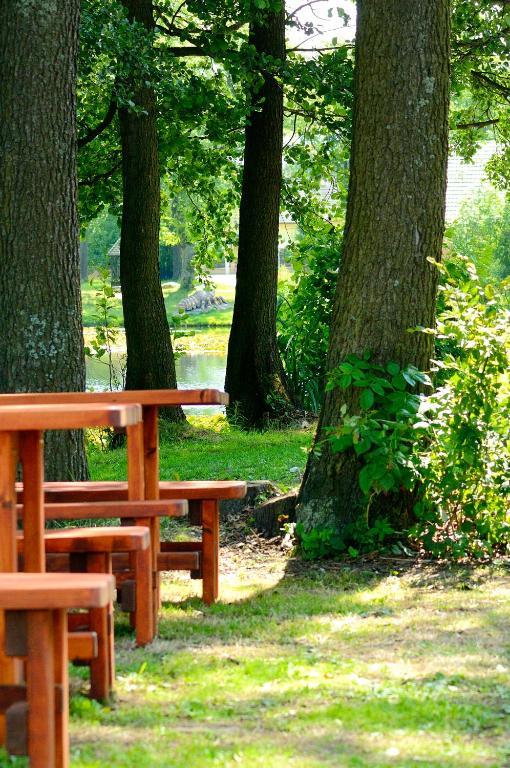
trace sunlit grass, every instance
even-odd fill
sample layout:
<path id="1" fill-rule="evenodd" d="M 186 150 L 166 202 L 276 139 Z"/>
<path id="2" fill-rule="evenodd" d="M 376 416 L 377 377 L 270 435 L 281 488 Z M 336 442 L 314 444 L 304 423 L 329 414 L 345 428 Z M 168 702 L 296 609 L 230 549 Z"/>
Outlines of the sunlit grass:
<path id="1" fill-rule="evenodd" d="M 106 765 L 144 768 L 164 766 L 188 768 L 218 766 L 302 768 L 414 766 L 433 768 L 502 768 L 508 761 L 507 725 L 510 708 L 508 624 L 510 617 L 508 578 L 500 574 L 487 575 L 478 582 L 416 575 L 392 576 L 346 569 L 331 573 L 316 568 L 304 575 L 285 574 L 282 565 L 271 574 L 264 568 L 254 574 L 248 567 L 222 579 L 222 603 L 207 609 L 191 595 L 196 589 L 183 581 L 165 584 L 164 596 L 179 602 L 165 602 L 159 638 L 146 650 L 136 650 L 126 635 L 118 640 L 118 702 L 108 709 L 80 698 L 73 701 L 73 768 Z"/>
<path id="2" fill-rule="evenodd" d="M 229 426 L 224 416 L 219 415 L 212 417 L 189 417 L 190 426 L 184 429 L 162 424 L 160 452 L 161 478 L 169 480 L 178 479 L 218 479 L 269 480 L 284 488 L 296 484 L 306 462 L 306 451 L 311 443 L 312 435 L 311 429 L 275 430 L 247 433 Z M 90 442 L 88 454 L 92 478 L 97 480 L 126 478 L 125 449 L 103 452 L 95 442 Z"/>

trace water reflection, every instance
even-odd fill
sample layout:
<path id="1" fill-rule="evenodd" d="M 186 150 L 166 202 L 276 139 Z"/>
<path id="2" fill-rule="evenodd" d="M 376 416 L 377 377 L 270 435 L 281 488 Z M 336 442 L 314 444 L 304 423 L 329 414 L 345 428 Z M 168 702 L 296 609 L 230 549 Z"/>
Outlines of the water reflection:
<path id="1" fill-rule="evenodd" d="M 226 354 L 184 354 L 176 358 L 176 373 L 179 388 L 209 388 L 224 389 L 226 362 Z M 109 371 L 108 366 L 97 360 L 87 359 L 86 365 L 87 373 L 87 389 L 97 391 L 106 391 L 109 387 Z M 119 353 L 114 353 L 113 360 L 117 380 L 122 387 L 122 375 L 121 366 L 125 356 Z M 221 407 L 197 407 L 186 407 L 187 412 L 198 414 L 211 414 L 223 411 Z"/>

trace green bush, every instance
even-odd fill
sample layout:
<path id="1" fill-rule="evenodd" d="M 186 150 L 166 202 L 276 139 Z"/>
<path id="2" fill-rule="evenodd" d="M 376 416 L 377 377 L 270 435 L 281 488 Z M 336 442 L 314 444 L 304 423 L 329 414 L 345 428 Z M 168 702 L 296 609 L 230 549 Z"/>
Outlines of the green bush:
<path id="1" fill-rule="evenodd" d="M 329 329 L 339 263 L 340 245 L 335 236 L 321 238 L 315 235 L 311 237 L 302 236 L 290 249 L 293 271 L 291 279 L 280 290 L 278 308 L 278 343 L 289 386 L 295 399 L 306 410 L 316 414 L 320 409 L 324 392 Z"/>
<path id="2" fill-rule="evenodd" d="M 508 298 L 509 281 L 498 288 L 488 284 L 482 285 L 473 265 L 464 265 L 470 278 L 459 285 L 458 263 L 439 266 L 443 275 L 440 300 L 443 310 L 439 316 L 435 333 L 442 346 L 442 359 L 435 362 L 436 388 L 430 395 L 424 392 L 432 383 L 428 376 L 412 366 L 401 367 L 393 361 L 383 365 L 372 361 L 369 352 L 362 357 L 351 355 L 330 374 L 327 388 L 358 389 L 356 413 L 349 413 L 346 403 L 342 406 L 339 425 L 329 429 L 327 438 L 335 452 L 353 451 L 360 464 L 359 485 L 366 502 L 366 513 L 355 526 L 346 526 L 340 533 L 329 530 L 298 531 L 305 556 L 312 559 L 382 543 L 391 530 L 384 520 L 376 521 L 384 535 L 377 535 L 368 523 L 370 506 L 377 495 L 397 494 L 406 507 L 412 504 L 417 522 L 409 534 L 425 552 L 448 558 L 484 558 L 510 549 L 510 317 Z"/>
<path id="3" fill-rule="evenodd" d="M 433 554 L 455 558 L 467 556 L 482 557 L 490 556 L 497 550 L 508 550 L 510 543 L 510 388 L 509 380 L 510 360 L 510 313 L 508 309 L 508 284 L 503 283 L 499 289 L 489 285 L 482 286 L 473 267 L 470 280 L 458 287 L 445 271 L 445 284 L 442 288 L 445 310 L 438 318 L 437 335 L 455 345 L 456 353 L 446 355 L 436 365 L 443 384 L 421 405 L 422 419 L 417 425 L 420 438 L 415 449 L 415 464 L 422 483 L 423 495 L 416 508 L 419 521 L 413 532 L 425 549 Z"/>

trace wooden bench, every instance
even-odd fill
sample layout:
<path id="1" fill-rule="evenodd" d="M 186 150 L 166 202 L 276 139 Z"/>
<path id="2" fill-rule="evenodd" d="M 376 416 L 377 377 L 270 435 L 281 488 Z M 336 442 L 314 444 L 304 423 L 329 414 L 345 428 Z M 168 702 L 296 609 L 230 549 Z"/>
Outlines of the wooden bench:
<path id="1" fill-rule="evenodd" d="M 246 483 L 242 481 L 160 481 L 158 494 L 161 501 L 172 500 L 188 500 L 190 523 L 202 527 L 202 539 L 198 541 L 176 542 L 160 542 L 157 554 L 157 571 L 188 570 L 193 578 L 203 578 L 203 600 L 208 604 L 215 602 L 219 595 L 219 509 L 221 500 L 245 498 L 246 492 Z M 44 484 L 46 517 L 62 517 L 71 513 L 75 519 L 80 516 L 85 517 L 85 504 L 90 503 L 108 505 L 103 507 L 105 517 L 115 509 L 115 505 L 126 501 L 128 497 L 127 482 L 89 481 L 85 482 L 49 482 Z M 116 557 L 114 561 L 114 572 L 119 570 L 124 560 Z M 120 505 L 116 515 L 123 516 Z"/>
<path id="2" fill-rule="evenodd" d="M 112 392 L 23 393 L 0 395 L 0 405 L 14 405 L 58 403 L 63 406 L 80 404 L 86 406 L 92 403 L 107 402 L 117 404 L 141 404 L 143 419 L 143 436 L 142 440 L 143 456 L 143 477 L 138 485 L 131 480 L 131 498 L 139 498 L 142 490 L 145 499 L 159 499 L 159 455 L 158 414 L 159 408 L 186 405 L 219 405 L 228 404 L 228 395 L 218 390 L 211 389 L 178 390 L 164 389 L 162 390 L 135 390 Z M 195 560 L 200 559 L 199 569 L 191 569 L 196 577 L 203 573 L 203 595 L 205 602 L 210 603 L 218 598 L 218 550 L 217 541 L 218 537 L 217 510 L 219 498 L 213 496 L 202 496 L 201 513 L 205 522 L 202 527 L 205 540 L 203 549 L 190 543 L 190 547 L 195 546 L 190 552 L 182 551 L 166 552 L 181 557 L 191 554 Z M 159 604 L 159 584 L 158 573 L 156 573 L 153 583 L 154 593 L 153 604 L 156 624 Z M 158 525 L 155 525 L 152 534 L 155 559 L 160 551 Z M 212 547 L 208 545 L 210 539 L 216 540 Z"/>
<path id="3" fill-rule="evenodd" d="M 67 610 L 76 608 L 87 609 L 105 608 L 114 598 L 114 581 L 111 576 L 94 574 L 56 574 L 2 573 L 0 577 L 0 711 L 6 718 L 6 749 L 13 755 L 28 755 L 31 768 L 69 768 L 68 711 L 68 661 Z M 10 677 L 14 658 L 25 661 L 26 674 L 24 681 L 19 674 L 16 682 Z"/>
<path id="4" fill-rule="evenodd" d="M 97 573 L 112 574 L 112 556 L 114 552 L 129 553 L 130 563 L 135 575 L 135 589 L 129 609 L 133 611 L 137 645 L 145 645 L 154 638 L 151 604 L 152 594 L 150 536 L 148 528 L 139 526 L 63 529 L 45 532 L 46 569 L 51 572 Z M 72 631 L 69 655 L 72 661 L 86 662 L 90 667 L 90 694 L 93 699 L 104 700 L 109 698 L 113 690 L 115 676 L 113 622 L 113 608 L 111 604 L 103 608 L 91 608 L 88 612 L 69 614 L 67 627 Z M 93 632 L 97 641 L 90 649 L 91 656 L 85 656 L 83 641 L 87 632 Z M 23 535 L 18 535 L 18 554 L 23 560 L 24 542 Z M 77 646 L 73 644 L 79 631 L 81 635 Z"/>

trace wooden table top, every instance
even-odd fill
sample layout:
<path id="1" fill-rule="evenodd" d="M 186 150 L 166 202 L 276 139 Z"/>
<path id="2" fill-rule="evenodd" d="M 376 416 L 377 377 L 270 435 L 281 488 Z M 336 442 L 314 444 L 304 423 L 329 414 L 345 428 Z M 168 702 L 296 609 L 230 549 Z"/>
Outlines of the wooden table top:
<path id="1" fill-rule="evenodd" d="M 120 404 L 137 403 L 144 405 L 160 406 L 197 405 L 226 405 L 229 401 L 228 394 L 216 389 L 161 389 L 157 390 L 126 390 L 111 392 L 68 392 L 0 394 L 0 406 L 6 405 L 41 404 L 101 403 Z"/>
<path id="2" fill-rule="evenodd" d="M 17 610 L 58 609 L 104 607 L 114 599 L 115 583 L 113 576 L 103 574 L 55 573 L 48 574 L 34 573 L 0 573 L 0 610 Z"/>
<path id="3" fill-rule="evenodd" d="M 85 403 L 81 404 L 74 402 L 44 403 L 38 400 L 38 404 L 5 404 L 0 399 L 0 431 L 9 431 L 77 429 L 100 426 L 124 427 L 140 423 L 142 416 L 141 406 L 137 404 L 108 404 L 103 401 L 94 403 Z"/>

